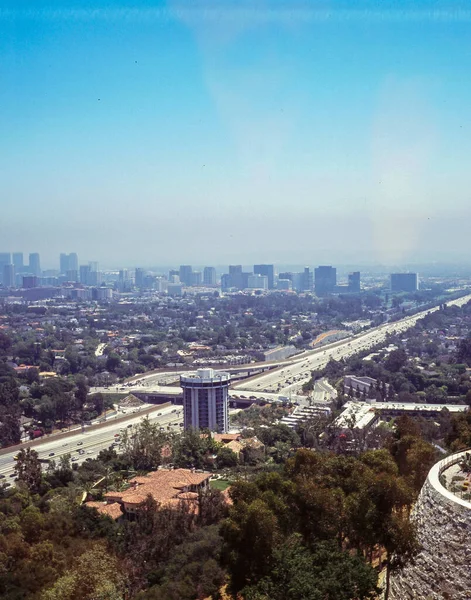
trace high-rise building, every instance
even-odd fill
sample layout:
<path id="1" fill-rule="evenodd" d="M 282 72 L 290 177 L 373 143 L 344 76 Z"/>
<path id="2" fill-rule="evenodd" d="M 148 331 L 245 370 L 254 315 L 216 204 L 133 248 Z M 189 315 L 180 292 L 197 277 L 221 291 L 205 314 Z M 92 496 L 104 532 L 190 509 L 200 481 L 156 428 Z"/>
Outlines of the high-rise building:
<path id="1" fill-rule="evenodd" d="M 254 274 L 259 275 L 266 276 L 268 280 L 268 289 L 274 289 L 274 265 L 266 264 L 259 264 L 254 266 Z"/>
<path id="2" fill-rule="evenodd" d="M 354 293 L 358 293 L 361 291 L 360 278 L 360 273 L 361 272 L 357 271 L 355 272 L 349 273 L 348 278 L 348 286 L 349 292 Z"/>
<path id="3" fill-rule="evenodd" d="M 226 273 L 221 276 L 221 290 L 222 292 L 226 292 L 230 290 L 232 282 L 230 274 Z"/>
<path id="4" fill-rule="evenodd" d="M 247 288 L 251 289 L 268 290 L 268 278 L 266 275 L 256 274 L 251 274 L 248 278 L 248 283 Z"/>
<path id="5" fill-rule="evenodd" d="M 179 380 L 183 391 L 184 421 L 184 428 L 207 429 L 224 433 L 228 431 L 229 426 L 228 405 L 229 407 L 228 394 L 230 382 L 230 374 L 209 369 L 199 369 L 195 375 L 182 375 Z"/>
<path id="6" fill-rule="evenodd" d="M 74 271 L 78 273 L 79 268 L 79 264 L 78 257 L 77 253 L 70 253 L 69 256 L 69 271 Z"/>
<path id="7" fill-rule="evenodd" d="M 7 264 L 3 266 L 3 286 L 7 288 L 11 288 L 15 287 L 15 272 L 14 265 L 12 264 Z"/>
<path id="8" fill-rule="evenodd" d="M 15 268 L 15 273 L 17 274 L 22 273 L 24 269 L 24 265 L 23 252 L 16 252 L 12 254 L 12 262 Z"/>
<path id="9" fill-rule="evenodd" d="M 315 291 L 317 296 L 320 296 L 333 293 L 335 289 L 337 283 L 336 278 L 336 268 L 329 266 L 320 266 L 315 269 Z"/>
<path id="10" fill-rule="evenodd" d="M 135 271 L 135 286 L 139 289 L 143 289 L 144 287 L 145 270 L 142 268 L 136 268 Z"/>
<path id="11" fill-rule="evenodd" d="M 312 272 L 309 267 L 305 267 L 303 273 L 303 284 L 302 282 L 303 291 L 312 291 L 314 286 L 314 277 Z"/>
<path id="12" fill-rule="evenodd" d="M 37 277 L 41 277 L 40 257 L 39 253 L 30 253 L 29 256 L 29 270 L 31 274 Z"/>
<path id="13" fill-rule="evenodd" d="M 192 285 L 192 266 L 190 265 L 181 265 L 179 269 L 179 273 L 180 281 L 184 284 L 188 286 Z"/>
<path id="14" fill-rule="evenodd" d="M 230 283 L 230 287 L 240 290 L 243 289 L 242 265 L 230 265 L 229 267 Z"/>
<path id="15" fill-rule="evenodd" d="M 201 271 L 192 271 L 191 278 L 191 285 L 196 286 L 200 286 L 202 282 L 202 275 Z"/>
<path id="16" fill-rule="evenodd" d="M 418 273 L 394 273 L 390 275 L 391 292 L 413 292 L 418 290 Z"/>
<path id="17" fill-rule="evenodd" d="M 79 282 L 85 285 L 89 285 L 91 269 L 90 265 L 80 265 L 79 270 Z"/>
<path id="18" fill-rule="evenodd" d="M 216 276 L 216 269 L 213 267 L 204 267 L 203 276 L 203 283 L 206 285 L 216 285 L 217 281 Z"/>
<path id="19" fill-rule="evenodd" d="M 69 273 L 76 272 L 78 277 L 79 270 L 78 257 L 77 253 L 72 253 L 68 254 L 64 253 L 60 253 L 60 272 L 62 275 L 66 275 Z M 71 279 L 68 277 L 69 280 L 74 281 L 78 278 L 77 277 Z"/>
<path id="20" fill-rule="evenodd" d="M 11 259 L 11 254 L 9 253 L 0 253 L 0 283 L 3 283 L 3 271 L 5 266 L 11 264 L 12 260 Z"/>

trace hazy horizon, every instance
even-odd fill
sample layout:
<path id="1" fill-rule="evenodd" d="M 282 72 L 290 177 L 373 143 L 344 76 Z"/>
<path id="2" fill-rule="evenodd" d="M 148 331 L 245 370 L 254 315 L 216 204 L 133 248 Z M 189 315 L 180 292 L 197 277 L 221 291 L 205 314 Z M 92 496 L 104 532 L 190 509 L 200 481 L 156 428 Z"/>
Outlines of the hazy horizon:
<path id="1" fill-rule="evenodd" d="M 408 2 L 196 2 L 119 4 L 78 0 L 74 3 L 25 0 L 21 3 L 5 0 L 0 11 L 0 126 L 1 188 L 0 251 L 40 252 L 43 266 L 57 266 L 59 252 L 77 252 L 81 263 L 94 260 L 105 266 L 149 266 L 159 264 L 249 264 L 254 261 L 278 264 L 404 264 L 469 262 L 468 225 L 471 217 L 469 156 L 471 148 L 471 41 L 471 12 L 464 3 Z"/>

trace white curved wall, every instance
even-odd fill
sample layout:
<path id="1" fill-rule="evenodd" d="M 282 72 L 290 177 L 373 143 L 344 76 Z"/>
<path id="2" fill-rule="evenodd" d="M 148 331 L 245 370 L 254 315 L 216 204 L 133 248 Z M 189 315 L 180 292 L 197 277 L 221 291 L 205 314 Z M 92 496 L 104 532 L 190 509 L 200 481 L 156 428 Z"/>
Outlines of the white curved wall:
<path id="1" fill-rule="evenodd" d="M 442 460 L 431 469 L 419 496 L 413 515 L 417 525 L 418 538 L 423 548 L 414 563 L 392 577 L 390 599 L 395 600 L 471 600 L 471 503 L 459 498 L 444 488 L 439 481 L 439 475 L 452 464 L 460 461 L 465 451 Z"/>

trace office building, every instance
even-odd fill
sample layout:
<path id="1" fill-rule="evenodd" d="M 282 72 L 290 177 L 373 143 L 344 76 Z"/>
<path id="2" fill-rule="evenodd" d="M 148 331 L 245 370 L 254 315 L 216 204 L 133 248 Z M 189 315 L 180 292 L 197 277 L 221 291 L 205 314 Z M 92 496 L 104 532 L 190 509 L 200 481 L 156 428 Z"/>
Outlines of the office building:
<path id="1" fill-rule="evenodd" d="M 76 272 L 78 276 L 79 271 L 78 256 L 76 253 L 65 254 L 67 253 L 60 253 L 60 273 L 63 275 L 67 275 L 67 273 Z M 68 279 L 73 281 L 75 279 Z"/>
<path id="2" fill-rule="evenodd" d="M 29 256 L 29 272 L 33 275 L 37 277 L 41 277 L 40 257 L 39 253 L 30 253 Z"/>
<path id="3" fill-rule="evenodd" d="M 203 273 L 203 283 L 206 285 L 216 285 L 217 281 L 216 276 L 216 269 L 213 267 L 205 267 Z"/>
<path id="4" fill-rule="evenodd" d="M 228 404 L 229 405 L 228 393 L 230 382 L 230 374 L 209 369 L 199 369 L 195 375 L 181 375 L 180 384 L 183 390 L 184 424 L 185 429 L 191 428 L 200 429 L 207 429 L 221 433 L 227 433 L 229 426 Z"/>
<path id="5" fill-rule="evenodd" d="M 418 290 L 418 273 L 395 273 L 390 275 L 390 286 L 392 292 L 413 292 Z"/>
<path id="6" fill-rule="evenodd" d="M 264 275 L 258 274 L 250 274 L 248 277 L 248 283 L 247 288 L 250 289 L 268 290 L 268 277 Z"/>
<path id="7" fill-rule="evenodd" d="M 10 253 L 0 253 L 0 283 L 3 283 L 3 276 L 4 268 L 6 265 L 10 265 L 12 262 Z"/>
<path id="8" fill-rule="evenodd" d="M 229 267 L 230 283 L 230 287 L 239 290 L 244 289 L 242 271 L 242 265 L 230 265 Z"/>
<path id="9" fill-rule="evenodd" d="M 7 264 L 3 266 L 3 286 L 7 288 L 11 288 L 15 287 L 15 272 L 14 265 L 12 264 Z"/>
<path id="10" fill-rule="evenodd" d="M 314 286 L 314 275 L 312 272 L 309 267 L 305 267 L 303 273 L 303 278 L 302 283 L 303 291 L 312 291 Z"/>
<path id="11" fill-rule="evenodd" d="M 142 268 L 136 268 L 135 271 L 135 286 L 139 289 L 143 289 L 144 287 L 145 274 L 146 274 L 144 269 Z"/>
<path id="12" fill-rule="evenodd" d="M 223 292 L 227 292 L 231 289 L 231 285 L 232 281 L 230 274 L 226 273 L 228 274 L 223 274 L 221 277 L 221 291 Z"/>
<path id="13" fill-rule="evenodd" d="M 16 274 L 23 273 L 24 269 L 24 264 L 23 253 L 21 252 L 16 252 L 12 254 L 12 262 L 15 268 L 15 272 Z"/>
<path id="14" fill-rule="evenodd" d="M 289 279 L 282 279 L 278 278 L 277 283 L 277 288 L 278 290 L 287 291 L 291 291 L 292 289 L 292 281 Z"/>
<path id="15" fill-rule="evenodd" d="M 266 276 L 268 280 L 268 289 L 274 289 L 274 265 L 266 264 L 259 264 L 254 266 L 254 274 L 259 275 Z"/>
<path id="16" fill-rule="evenodd" d="M 186 286 L 190 286 L 192 283 L 192 266 L 190 265 L 181 265 L 179 271 L 180 282 L 186 285 Z"/>
<path id="17" fill-rule="evenodd" d="M 278 279 L 288 280 L 292 281 L 292 277 L 293 273 L 291 272 L 282 272 L 278 274 Z"/>
<path id="18" fill-rule="evenodd" d="M 79 272 L 79 280 L 81 284 L 85 285 L 89 285 L 91 269 L 90 265 L 80 265 Z"/>
<path id="19" fill-rule="evenodd" d="M 77 282 L 79 279 L 79 274 L 77 270 L 68 270 L 65 275 L 66 279 L 66 281 L 71 282 Z"/>
<path id="20" fill-rule="evenodd" d="M 22 287 L 25 289 L 32 289 L 38 287 L 38 277 L 37 277 L 33 275 L 26 275 L 28 276 L 23 276 L 22 281 Z"/>
<path id="21" fill-rule="evenodd" d="M 358 293 L 361 291 L 360 278 L 360 272 L 356 271 L 358 272 L 355 272 L 349 273 L 348 278 L 348 284 L 349 292 L 354 293 Z"/>
<path id="22" fill-rule="evenodd" d="M 182 296 L 183 294 L 183 284 L 181 283 L 173 283 L 169 282 L 167 285 L 167 291 L 168 295 L 173 296 Z"/>
<path id="23" fill-rule="evenodd" d="M 94 286 L 98 286 L 102 284 L 102 274 L 99 270 L 99 263 L 96 261 L 90 261 L 89 264 L 90 268 L 90 272 L 88 278 L 88 284 Z"/>
<path id="24" fill-rule="evenodd" d="M 315 269 L 315 291 L 317 296 L 321 296 L 333 293 L 335 290 L 337 282 L 336 277 L 336 268 L 329 266 L 320 266 Z"/>
<path id="25" fill-rule="evenodd" d="M 202 275 L 201 271 L 193 271 L 191 275 L 191 285 L 194 286 L 200 286 L 202 283 Z"/>

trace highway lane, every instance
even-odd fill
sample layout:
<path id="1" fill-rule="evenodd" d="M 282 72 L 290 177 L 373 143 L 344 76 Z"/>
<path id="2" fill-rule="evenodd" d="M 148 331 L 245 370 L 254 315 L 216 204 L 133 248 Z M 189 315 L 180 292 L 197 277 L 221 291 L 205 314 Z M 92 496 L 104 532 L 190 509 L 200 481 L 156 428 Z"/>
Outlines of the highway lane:
<path id="1" fill-rule="evenodd" d="M 337 360 L 350 357 L 360 352 L 385 343 L 387 334 L 392 333 L 401 333 L 414 326 L 418 320 L 430 313 L 440 309 L 437 306 L 392 323 L 387 323 L 347 339 L 324 346 L 316 350 L 306 352 L 300 355 L 295 356 L 291 365 L 234 384 L 232 388 L 240 392 L 245 391 L 264 391 L 289 396 L 300 392 L 304 383 L 309 381 L 312 370 L 323 368 L 331 358 Z M 461 298 L 447 302 L 447 305 L 462 306 L 471 300 L 471 294 Z"/>
<path id="2" fill-rule="evenodd" d="M 303 384 L 310 380 L 312 370 L 323 368 L 331 358 L 338 360 L 342 358 L 347 358 L 362 351 L 384 344 L 388 333 L 403 332 L 414 326 L 417 321 L 429 313 L 439 310 L 439 305 L 395 322 L 387 323 L 342 340 L 328 344 L 316 349 L 306 351 L 296 355 L 286 361 L 278 368 L 236 383 L 231 386 L 233 393 L 244 392 L 260 392 L 290 396 L 301 392 Z M 161 385 L 167 380 L 171 380 L 180 375 L 181 371 L 168 372 L 146 375 L 117 387 L 121 391 L 150 392 L 166 394 L 170 396 L 181 394 L 181 387 L 175 386 Z M 449 301 L 445 304 L 461 306 L 471 300 L 471 294 L 458 299 Z M 105 393 L 112 393 L 114 389 L 97 388 L 92 391 L 101 391 Z"/>
<path id="3" fill-rule="evenodd" d="M 38 454 L 40 459 L 50 459 L 58 462 L 60 457 L 70 453 L 79 465 L 88 458 L 94 458 L 103 449 L 107 448 L 114 442 L 116 433 L 140 422 L 147 416 L 141 412 L 140 414 L 134 414 L 124 421 L 117 423 L 111 423 L 107 426 L 99 429 L 86 429 L 82 432 L 72 432 L 68 436 L 57 439 L 51 437 L 42 441 L 39 445 L 34 447 Z M 166 430 L 180 431 L 180 424 L 183 420 L 182 407 L 169 406 L 159 411 L 150 412 L 148 417 L 151 422 L 157 423 Z M 4 454 L 0 456 L 0 475 L 4 476 L 3 481 L 8 480 L 14 471 L 14 457 L 18 451 L 17 447 L 15 450 Z M 84 450 L 84 454 L 79 454 L 79 450 Z"/>

